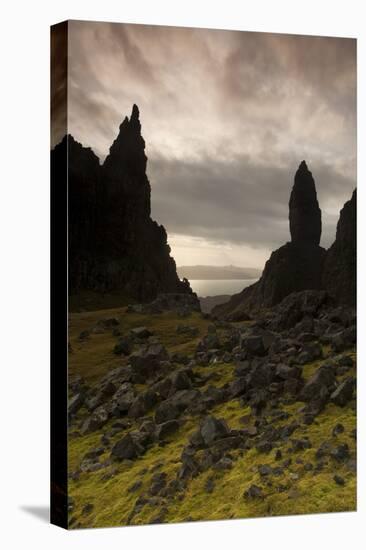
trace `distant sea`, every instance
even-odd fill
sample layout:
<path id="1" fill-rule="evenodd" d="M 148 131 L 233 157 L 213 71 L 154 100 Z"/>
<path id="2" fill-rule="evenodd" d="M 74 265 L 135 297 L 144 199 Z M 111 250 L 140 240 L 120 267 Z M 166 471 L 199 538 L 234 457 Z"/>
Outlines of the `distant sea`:
<path id="1" fill-rule="evenodd" d="M 224 295 L 230 295 L 238 293 L 246 287 L 250 285 L 255 283 L 257 279 L 236 279 L 214 280 L 203 280 L 195 279 L 197 280 L 190 279 L 191 288 L 196 292 L 199 297 L 213 296 Z"/>

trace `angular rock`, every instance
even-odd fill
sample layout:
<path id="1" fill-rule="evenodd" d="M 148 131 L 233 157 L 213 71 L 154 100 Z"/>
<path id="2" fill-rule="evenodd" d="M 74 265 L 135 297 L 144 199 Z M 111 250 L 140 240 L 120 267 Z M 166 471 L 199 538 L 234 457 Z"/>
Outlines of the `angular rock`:
<path id="1" fill-rule="evenodd" d="M 164 423 L 158 425 L 156 429 L 156 436 L 159 441 L 163 440 L 169 437 L 179 429 L 180 425 L 178 421 L 176 420 L 169 420 L 165 422 L 162 422 Z"/>
<path id="2" fill-rule="evenodd" d="M 128 411 L 128 416 L 132 418 L 138 418 L 144 416 L 151 408 L 155 406 L 158 401 L 158 397 L 156 393 L 152 390 L 148 390 L 141 394 L 136 397 Z"/>
<path id="3" fill-rule="evenodd" d="M 337 405 L 343 407 L 352 399 L 353 394 L 355 387 L 355 380 L 352 376 L 343 381 L 330 396 L 330 400 Z"/>
<path id="4" fill-rule="evenodd" d="M 320 367 L 308 381 L 304 386 L 299 396 L 300 400 L 307 401 L 311 401 L 321 396 L 324 389 L 328 394 L 330 389 L 333 385 L 335 381 L 334 367 L 325 365 Z"/>
<path id="5" fill-rule="evenodd" d="M 244 496 L 249 499 L 263 498 L 263 495 L 262 488 L 257 486 L 253 484 L 245 491 Z"/>
<path id="6" fill-rule="evenodd" d="M 122 384 L 115 394 L 112 397 L 110 406 L 111 410 L 111 414 L 115 416 L 119 416 L 128 412 L 132 404 L 136 400 L 136 395 L 132 384 L 127 382 Z"/>
<path id="7" fill-rule="evenodd" d="M 90 433 L 99 429 L 107 423 L 109 416 L 107 411 L 104 407 L 100 406 L 92 413 L 92 415 L 85 420 L 81 428 L 80 433 L 84 435 L 85 434 Z"/>
<path id="8" fill-rule="evenodd" d="M 171 401 L 167 400 L 159 404 L 155 412 L 155 423 L 160 424 L 169 420 L 176 420 L 180 416 L 180 412 L 178 408 Z"/>
<path id="9" fill-rule="evenodd" d="M 200 428 L 200 432 L 202 437 L 205 444 L 209 446 L 216 440 L 223 437 L 227 436 L 230 432 L 228 427 L 225 421 L 221 419 L 218 419 L 213 416 L 208 416 L 203 422 Z"/>
<path id="10" fill-rule="evenodd" d="M 258 335 L 246 335 L 242 336 L 240 344 L 241 348 L 244 349 L 253 355 L 265 355 L 265 349 L 262 336 Z"/>
<path id="11" fill-rule="evenodd" d="M 151 331 L 149 330 L 145 327 L 138 327 L 131 329 L 130 334 L 135 338 L 141 339 L 145 339 L 152 335 Z"/>
<path id="12" fill-rule="evenodd" d="M 145 382 L 146 379 L 155 375 L 160 363 L 169 359 L 166 349 L 160 344 L 153 344 L 144 349 L 144 347 L 135 352 L 130 355 L 129 360 L 135 377 L 137 381 Z"/>
<path id="13" fill-rule="evenodd" d="M 75 395 L 68 401 L 68 413 L 71 415 L 76 414 L 81 407 L 83 406 L 85 397 L 84 398 L 84 394 L 80 393 L 79 393 Z"/>
<path id="14" fill-rule="evenodd" d="M 112 457 L 118 460 L 122 460 L 126 459 L 131 460 L 135 459 L 144 453 L 144 448 L 138 443 L 134 440 L 129 433 L 120 440 L 116 442 L 111 451 L 111 457 Z"/>
<path id="15" fill-rule="evenodd" d="M 113 353 L 117 355 L 126 355 L 126 356 L 130 354 L 132 350 L 132 345 L 131 340 L 127 337 L 121 337 L 116 345 L 114 346 Z"/>

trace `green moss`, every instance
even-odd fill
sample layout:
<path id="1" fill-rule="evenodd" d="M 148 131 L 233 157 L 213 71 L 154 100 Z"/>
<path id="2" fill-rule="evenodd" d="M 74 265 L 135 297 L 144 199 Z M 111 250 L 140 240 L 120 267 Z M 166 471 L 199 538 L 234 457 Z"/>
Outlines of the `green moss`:
<path id="1" fill-rule="evenodd" d="M 69 320 L 69 340 L 72 350 L 69 354 L 69 375 L 82 375 L 87 382 L 93 384 L 110 370 L 116 367 L 127 363 L 127 359 L 113 354 L 113 349 L 119 338 L 113 336 L 111 329 L 101 334 L 91 333 L 98 320 L 109 317 L 115 317 L 120 320 L 119 330 L 122 334 L 126 334 L 133 328 L 144 325 L 154 333 L 171 354 L 176 352 L 190 354 L 194 352 L 199 341 L 206 332 L 210 321 L 204 320 L 199 313 L 194 313 L 188 318 L 183 320 L 173 313 L 169 312 L 157 315 L 144 315 L 132 313 L 126 313 L 126 307 L 93 312 L 71 313 Z M 192 339 L 185 334 L 177 334 L 176 327 L 183 322 L 199 329 L 198 337 Z M 78 340 L 80 333 L 86 330 L 91 331 L 90 336 L 83 341 Z"/>
<path id="2" fill-rule="evenodd" d="M 303 465 L 307 463 L 316 464 L 315 452 L 324 441 L 331 441 L 335 444 L 348 443 L 351 458 L 355 458 L 356 448 L 351 432 L 356 426 L 355 405 L 351 402 L 344 409 L 329 403 L 311 426 L 301 424 L 290 439 L 300 439 L 308 437 L 312 445 L 309 449 L 290 453 L 291 441 L 280 444 L 283 459 L 291 457 L 293 462 L 281 475 L 262 478 L 257 470 L 261 464 L 280 465 L 281 461 L 275 461 L 275 448 L 267 455 L 258 453 L 255 448 L 246 451 L 238 450 L 229 452 L 234 464 L 230 470 L 220 471 L 209 469 L 188 482 L 185 489 L 168 498 L 159 498 L 158 502 L 147 503 L 139 511 L 134 508 L 139 497 L 147 498 L 152 476 L 157 472 L 165 472 L 169 481 L 175 479 L 181 465 L 181 454 L 191 433 L 196 430 L 200 421 L 200 417 L 188 417 L 177 433 L 173 434 L 164 446 L 155 445 L 135 461 L 114 462 L 102 470 L 81 474 L 78 480 L 69 480 L 69 492 L 74 501 L 71 527 L 95 527 L 149 523 L 165 506 L 167 510 L 165 521 L 176 522 L 188 520 L 210 520 L 277 515 L 354 510 L 356 506 L 356 476 L 346 465 L 327 458 L 321 472 L 307 471 Z M 127 362 L 127 359 L 115 356 L 112 351 L 116 340 L 111 331 L 100 334 L 93 334 L 84 342 L 79 341 L 79 333 L 84 330 L 92 330 L 99 319 L 112 316 L 120 319 L 120 333 L 127 333 L 132 327 L 147 326 L 167 348 L 169 352 L 193 353 L 199 340 L 206 333 L 209 322 L 196 313 L 184 320 L 171 313 L 151 315 L 126 314 L 124 307 L 115 309 L 92 312 L 74 313 L 70 315 L 70 340 L 73 351 L 69 357 L 69 373 L 83 375 L 88 383 L 94 384 L 110 369 Z M 231 428 L 237 429 L 252 425 L 255 419 L 250 416 L 250 407 L 242 407 L 238 398 L 215 406 L 209 413 L 225 419 Z M 102 430 L 82 437 L 70 437 L 68 453 L 70 473 L 78 468 L 87 451 L 100 445 L 100 436 L 111 428 L 112 420 Z M 209 380 L 199 389 L 203 391 L 209 386 L 223 387 L 234 379 L 235 366 L 231 363 L 217 363 L 203 367 L 194 367 L 194 372 L 202 376 L 211 375 Z M 286 425 L 300 418 L 301 402 L 280 402 L 277 407 L 290 414 L 288 419 L 272 422 L 276 426 Z M 179 323 L 198 327 L 199 335 L 192 339 L 175 331 Z M 319 366 L 330 359 L 323 359 L 303 366 L 303 377 L 308 380 Z M 264 498 L 249 499 L 243 493 L 253 484 L 262 487 Z M 342 423 L 346 430 L 334 438 L 332 431 L 336 423 Z M 129 429 L 120 432 L 112 438 L 112 444 L 128 432 L 138 427 L 134 422 Z M 209 477 L 214 480 L 214 489 L 209 495 L 204 487 Z M 333 478 L 336 473 L 346 481 L 344 486 L 337 485 Z M 141 486 L 133 493 L 127 489 L 137 481 L 141 481 Z M 93 504 L 92 512 L 83 514 L 85 504 Z M 355 369 L 349 369 L 346 374 L 338 377 L 339 382 L 344 376 L 355 375 Z M 79 423 L 88 413 L 82 408 L 78 415 Z M 99 459 L 103 462 L 109 458 L 109 449 Z M 135 389 L 142 391 L 147 387 L 139 384 Z M 271 418 L 269 410 L 263 413 Z M 243 423 L 242 417 L 246 418 L 247 425 Z M 355 358 L 353 349 L 351 355 Z"/>

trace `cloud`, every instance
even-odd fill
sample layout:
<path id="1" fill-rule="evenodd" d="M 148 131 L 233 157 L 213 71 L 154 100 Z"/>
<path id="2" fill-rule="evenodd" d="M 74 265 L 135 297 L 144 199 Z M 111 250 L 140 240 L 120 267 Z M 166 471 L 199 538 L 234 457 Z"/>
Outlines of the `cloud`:
<path id="1" fill-rule="evenodd" d="M 161 158 L 150 162 L 148 170 L 152 187 L 152 208 L 153 216 L 167 227 L 169 233 L 188 235 L 224 243 L 231 243 L 272 250 L 283 244 L 289 240 L 288 217 L 288 202 L 297 165 L 303 159 L 298 159 L 296 164 L 289 158 L 286 168 L 269 164 L 257 164 L 244 155 L 229 162 L 204 159 L 200 162 L 187 162 Z M 323 213 L 323 225 L 322 246 L 328 247 L 333 242 L 338 218 L 338 206 L 350 198 L 355 182 L 339 173 L 330 165 L 317 163 L 309 166 L 313 173 L 318 192 L 318 199 Z"/>
<path id="2" fill-rule="evenodd" d="M 129 115 L 133 102 L 139 105 L 152 189 L 153 215 L 171 234 L 201 238 L 206 242 L 247 246 L 249 250 L 270 250 L 288 240 L 287 205 L 294 174 L 300 161 L 305 158 L 314 174 L 323 215 L 323 243 L 326 247 L 333 241 L 339 210 L 356 185 L 356 41 L 352 39 L 245 32 L 73 21 L 69 23 L 69 130 L 77 140 L 92 148 L 103 161 L 125 115 Z"/>

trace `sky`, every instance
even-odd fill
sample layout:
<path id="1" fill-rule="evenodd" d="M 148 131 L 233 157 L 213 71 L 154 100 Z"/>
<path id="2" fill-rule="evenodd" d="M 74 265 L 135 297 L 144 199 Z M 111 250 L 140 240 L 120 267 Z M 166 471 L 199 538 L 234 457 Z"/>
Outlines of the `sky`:
<path id="1" fill-rule="evenodd" d="M 245 32 L 73 21 L 69 25 L 68 131 L 85 146 L 90 146 L 103 162 L 125 116 L 130 116 L 133 103 L 138 104 L 148 160 L 147 170 L 152 190 L 152 217 L 166 227 L 170 246 L 177 265 L 233 265 L 262 268 L 270 253 L 290 239 L 288 224 L 288 202 L 296 169 L 304 158 L 314 178 L 322 211 L 323 228 L 321 245 L 328 248 L 334 240 L 339 211 L 356 185 L 356 41 L 352 39 Z"/>

